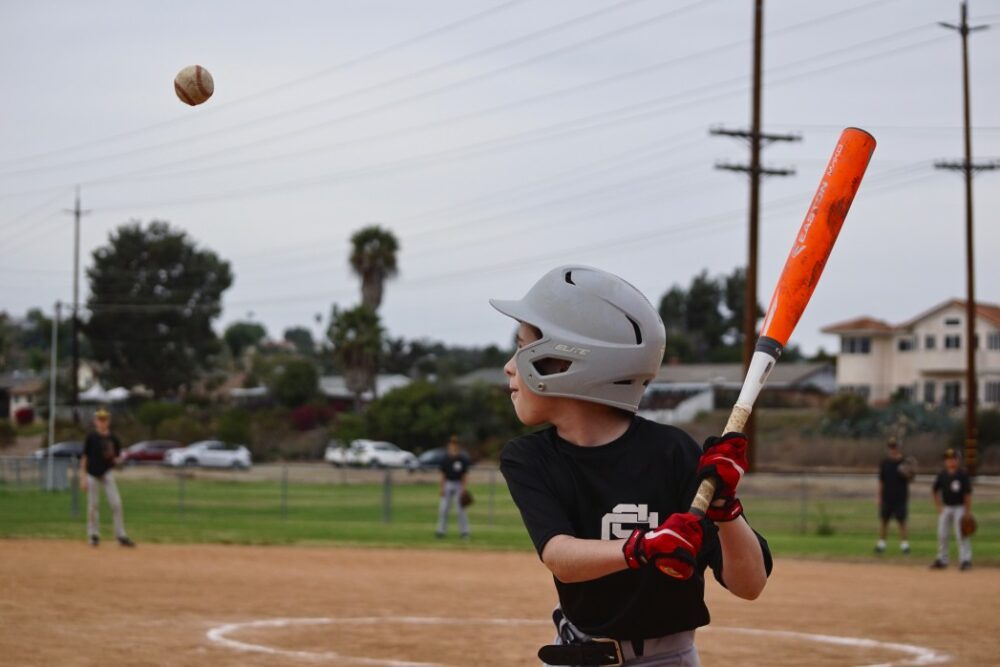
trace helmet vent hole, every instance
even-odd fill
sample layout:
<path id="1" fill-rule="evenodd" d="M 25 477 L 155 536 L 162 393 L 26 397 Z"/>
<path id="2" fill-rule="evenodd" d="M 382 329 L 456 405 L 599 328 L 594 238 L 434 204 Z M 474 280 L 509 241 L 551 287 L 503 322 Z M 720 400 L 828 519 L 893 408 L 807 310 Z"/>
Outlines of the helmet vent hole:
<path id="1" fill-rule="evenodd" d="M 545 376 L 567 372 L 572 364 L 572 362 L 567 360 L 550 357 L 538 359 L 531 362 L 533 367 L 540 376 Z"/>
<path id="2" fill-rule="evenodd" d="M 565 282 L 572 285 L 575 285 L 572 278 L 572 271 L 567 271 L 565 274 Z"/>
<path id="3" fill-rule="evenodd" d="M 640 328 L 636 321 L 631 318 L 626 316 L 629 321 L 633 327 L 636 339 L 636 344 L 642 345 L 642 336 Z"/>
<path id="4" fill-rule="evenodd" d="M 616 381 L 612 384 L 619 385 L 623 385 L 628 386 L 633 384 L 633 381 L 630 379 L 627 379 L 623 380 Z"/>

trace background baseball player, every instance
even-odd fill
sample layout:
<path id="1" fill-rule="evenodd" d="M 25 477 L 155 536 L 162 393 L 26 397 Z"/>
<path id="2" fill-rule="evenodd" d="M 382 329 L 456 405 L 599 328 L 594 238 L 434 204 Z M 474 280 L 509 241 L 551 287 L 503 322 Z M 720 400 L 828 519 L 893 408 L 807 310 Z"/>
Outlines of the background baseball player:
<path id="1" fill-rule="evenodd" d="M 452 505 L 456 506 L 460 537 L 467 540 L 470 536 L 470 530 L 468 516 L 466 509 L 468 494 L 466 486 L 467 476 L 470 465 L 468 458 L 461 452 L 460 443 L 456 436 L 451 436 L 447 444 L 446 455 L 439 468 L 442 474 L 437 528 L 435 536 L 442 538 L 446 535 L 448 516 Z"/>
<path id="2" fill-rule="evenodd" d="M 972 565 L 971 537 L 962 535 L 961 524 L 963 516 L 971 513 L 972 488 L 970 479 L 964 470 L 960 468 L 958 456 L 954 449 L 948 447 L 944 454 L 944 469 L 939 472 L 933 484 L 932 493 L 938 513 L 938 551 L 936 560 L 931 564 L 931 569 L 945 569 L 949 563 L 950 532 L 954 532 L 959 546 L 960 570 L 968 570 Z"/>
<path id="3" fill-rule="evenodd" d="M 703 451 L 684 431 L 635 416 L 645 386 L 658 370 L 664 353 L 665 331 L 657 312 L 640 292 L 617 276 L 589 267 L 565 266 L 545 274 L 520 301 L 490 301 L 495 308 L 518 321 L 517 350 L 505 367 L 517 416 L 527 426 L 551 423 L 550 427 L 510 441 L 501 452 L 501 469 L 539 555 L 553 575 L 560 603 L 553 616 L 557 631 L 556 643 L 539 650 L 539 657 L 549 665 L 699 665 L 693 630 L 710 622 L 704 598 L 704 568 L 711 566 L 717 580 L 739 597 L 753 600 L 762 592 L 772 565 L 767 543 L 748 525 L 735 489 L 746 466 L 746 440 L 740 433 L 709 439 Z M 687 512 L 700 478 L 709 475 L 720 477 L 719 490 L 706 518 Z"/>
<path id="4" fill-rule="evenodd" d="M 894 519 L 898 522 L 900 534 L 900 548 L 903 554 L 910 554 L 907 525 L 908 507 L 908 494 L 913 472 L 910 466 L 904 463 L 904 458 L 895 438 L 890 438 L 887 442 L 886 457 L 880 462 L 879 469 L 878 501 L 880 522 L 879 537 L 875 549 L 878 554 L 885 553 L 887 530 L 890 519 Z"/>
<path id="5" fill-rule="evenodd" d="M 110 413 L 103 408 L 96 411 L 94 417 L 94 429 L 86 437 L 80 464 L 81 477 L 80 479 L 81 489 L 86 490 L 88 495 L 88 515 L 87 527 L 89 542 L 92 546 L 99 546 L 100 537 L 99 506 L 100 501 L 99 490 L 103 488 L 112 512 L 115 535 L 122 546 L 131 547 L 135 546 L 134 542 L 127 536 L 124 524 L 122 503 L 113 475 L 113 469 L 121 460 L 121 446 L 119 440 L 110 430 Z"/>

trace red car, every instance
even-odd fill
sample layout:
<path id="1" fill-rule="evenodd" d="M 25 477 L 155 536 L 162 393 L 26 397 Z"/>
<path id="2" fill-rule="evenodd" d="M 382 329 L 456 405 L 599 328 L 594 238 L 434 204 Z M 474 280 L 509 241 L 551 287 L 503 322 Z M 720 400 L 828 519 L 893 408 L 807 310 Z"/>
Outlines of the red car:
<path id="1" fill-rule="evenodd" d="M 132 465 L 142 463 L 162 463 L 166 452 L 171 449 L 183 447 L 182 443 L 176 441 L 164 440 L 150 440 L 136 443 L 128 447 L 124 453 L 123 458 L 125 465 Z"/>

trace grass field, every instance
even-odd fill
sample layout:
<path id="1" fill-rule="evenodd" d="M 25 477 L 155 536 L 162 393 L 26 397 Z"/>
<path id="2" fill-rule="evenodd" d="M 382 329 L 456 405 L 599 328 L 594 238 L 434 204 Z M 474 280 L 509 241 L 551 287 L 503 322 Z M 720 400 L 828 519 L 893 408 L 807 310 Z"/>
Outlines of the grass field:
<path id="1" fill-rule="evenodd" d="M 474 539 L 467 543 L 456 539 L 453 516 L 449 536 L 442 540 L 433 536 L 438 498 L 436 483 L 393 484 L 387 513 L 383 484 L 290 483 L 283 504 L 281 482 L 195 478 L 183 481 L 172 479 L 119 479 L 129 534 L 139 542 L 253 544 L 337 544 L 394 547 L 524 550 L 533 548 L 504 485 L 471 484 L 477 502 L 469 509 Z M 767 537 L 776 556 L 871 560 L 876 528 L 874 503 L 870 498 L 842 497 L 812 493 L 807 500 L 751 488 L 743 497 L 754 526 Z M 79 495 L 76 515 L 71 512 L 72 494 L 0 485 L 0 537 L 84 538 L 85 496 Z M 978 499 L 974 507 L 980 528 L 972 544 L 977 565 L 1000 565 L 1000 499 Z M 936 548 L 936 518 L 931 501 L 915 493 L 910 508 L 911 543 L 914 551 L 907 560 L 931 562 Z M 890 531 L 889 550 L 881 559 L 902 561 L 894 528 Z M 110 539 L 110 512 L 102 499 L 102 523 L 105 537 Z"/>

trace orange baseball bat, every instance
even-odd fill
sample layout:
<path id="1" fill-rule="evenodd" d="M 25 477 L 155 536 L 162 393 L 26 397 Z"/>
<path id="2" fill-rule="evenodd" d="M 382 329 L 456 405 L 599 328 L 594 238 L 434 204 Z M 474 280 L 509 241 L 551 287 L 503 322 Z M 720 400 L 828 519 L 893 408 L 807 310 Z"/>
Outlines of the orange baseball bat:
<path id="1" fill-rule="evenodd" d="M 813 294 L 865 172 L 876 145 L 875 139 L 866 131 L 856 128 L 847 128 L 842 132 L 793 244 L 772 296 L 741 391 L 723 433 L 742 431 L 750 415 L 754 403 Z M 703 516 L 715 494 L 716 479 L 704 479 L 700 485 L 691 507 L 691 512 Z"/>

